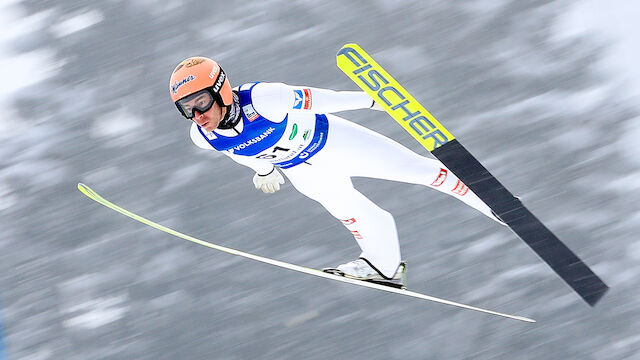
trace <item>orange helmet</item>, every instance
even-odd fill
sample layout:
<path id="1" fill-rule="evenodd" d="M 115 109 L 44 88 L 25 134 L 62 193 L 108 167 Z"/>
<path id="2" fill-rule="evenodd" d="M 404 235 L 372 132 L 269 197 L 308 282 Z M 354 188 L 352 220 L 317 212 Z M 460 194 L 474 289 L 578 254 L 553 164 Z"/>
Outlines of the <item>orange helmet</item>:
<path id="1" fill-rule="evenodd" d="M 206 89 L 210 92 L 221 107 L 229 107 L 233 102 L 233 96 L 230 83 L 223 69 L 214 61 L 205 57 L 192 57 L 182 61 L 174 70 L 171 76 L 169 88 L 171 98 L 183 115 L 187 116 L 177 102 L 181 99 L 202 90 Z"/>

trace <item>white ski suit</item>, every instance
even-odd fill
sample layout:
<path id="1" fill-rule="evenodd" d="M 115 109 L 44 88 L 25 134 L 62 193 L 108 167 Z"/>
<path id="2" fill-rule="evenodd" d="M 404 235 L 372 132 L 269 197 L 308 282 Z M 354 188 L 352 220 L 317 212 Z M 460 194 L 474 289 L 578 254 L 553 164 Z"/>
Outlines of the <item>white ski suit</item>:
<path id="1" fill-rule="evenodd" d="M 384 276 L 392 278 L 401 261 L 400 247 L 394 219 L 390 213 L 380 208 L 353 187 L 351 177 L 365 177 L 383 179 L 428 186 L 458 199 L 496 221 L 489 207 L 439 161 L 421 156 L 392 140 L 366 128 L 331 114 L 340 111 L 371 108 L 373 101 L 366 93 L 355 91 L 338 91 L 287 85 L 280 83 L 247 83 L 235 90 L 241 118 L 233 129 L 206 131 L 194 123 L 189 134 L 195 144 L 204 149 L 217 149 L 237 162 L 253 169 L 257 174 L 264 175 L 280 169 L 298 191 L 321 204 L 351 232 L 363 252 L 359 256 L 366 259 Z"/>

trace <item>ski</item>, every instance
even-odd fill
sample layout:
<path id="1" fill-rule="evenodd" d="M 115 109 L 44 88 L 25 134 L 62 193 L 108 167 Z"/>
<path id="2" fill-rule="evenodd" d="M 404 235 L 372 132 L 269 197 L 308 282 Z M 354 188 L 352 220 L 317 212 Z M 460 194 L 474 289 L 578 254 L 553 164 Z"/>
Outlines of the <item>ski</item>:
<path id="1" fill-rule="evenodd" d="M 578 294 L 590 305 L 594 306 L 607 291 L 608 286 L 581 260 L 515 197 L 439 122 L 392 77 L 360 47 L 356 44 L 345 44 L 337 54 L 337 65 L 346 75 L 383 107 L 389 115 L 450 170 L 482 200 L 544 261 Z"/>
<path id="2" fill-rule="evenodd" d="M 371 282 L 352 279 L 324 272 L 320 270 L 293 264 L 248 253 L 211 243 L 182 233 L 154 222 L 125 209 L 105 199 L 85 184 L 79 183 L 77 186 L 78 190 L 91 199 L 104 206 L 142 223 L 179 238 L 210 248 L 230 254 L 235 255 L 291 270 L 319 277 L 383 291 L 448 305 L 503 317 L 521 321 L 533 323 L 535 320 L 525 317 L 507 314 L 460 303 L 447 300 L 411 291 Z"/>
<path id="3" fill-rule="evenodd" d="M 405 285 L 401 283 L 397 283 L 389 281 L 381 280 L 374 280 L 371 279 L 367 280 L 360 280 L 363 281 L 368 282 L 385 286 L 399 289 L 406 290 L 406 286 Z"/>

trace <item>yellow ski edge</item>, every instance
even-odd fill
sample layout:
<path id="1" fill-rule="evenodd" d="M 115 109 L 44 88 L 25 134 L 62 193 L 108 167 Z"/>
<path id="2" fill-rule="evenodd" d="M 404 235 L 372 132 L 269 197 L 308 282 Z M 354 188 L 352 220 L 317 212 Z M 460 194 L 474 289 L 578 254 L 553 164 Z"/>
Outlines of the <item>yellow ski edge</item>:
<path id="1" fill-rule="evenodd" d="M 187 235 L 154 222 L 120 207 L 104 198 L 88 186 L 82 183 L 78 183 L 77 189 L 89 198 L 104 206 L 140 222 L 169 234 L 200 245 L 231 254 L 251 259 L 284 268 L 312 275 L 355 285 L 430 301 L 485 313 L 530 323 L 535 323 L 535 320 L 525 317 L 498 312 L 451 301 L 427 295 L 407 290 L 399 289 L 373 283 L 343 277 L 327 273 L 320 270 L 289 263 L 252 254 L 218 245 Z"/>
<path id="2" fill-rule="evenodd" d="M 456 138 L 406 90 L 366 52 L 359 45 L 352 43 L 343 45 L 336 56 L 337 65 L 351 80 L 383 107 L 386 112 L 408 132 L 424 147 L 430 152 Z"/>

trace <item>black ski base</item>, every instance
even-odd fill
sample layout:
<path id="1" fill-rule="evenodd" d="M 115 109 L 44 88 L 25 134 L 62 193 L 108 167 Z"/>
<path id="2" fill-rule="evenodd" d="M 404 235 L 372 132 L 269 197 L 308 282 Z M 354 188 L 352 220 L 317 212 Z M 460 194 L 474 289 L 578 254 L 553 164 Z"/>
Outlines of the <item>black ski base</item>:
<path id="1" fill-rule="evenodd" d="M 406 290 L 406 286 L 403 284 L 389 281 L 381 280 L 360 280 L 362 281 L 369 282 L 394 288 L 405 290 Z"/>
<path id="2" fill-rule="evenodd" d="M 502 220 L 529 246 L 570 286 L 590 305 L 594 306 L 607 291 L 608 286 L 580 259 L 560 240 L 515 197 L 471 154 L 460 143 L 454 139 L 431 152 L 481 199 Z"/>

